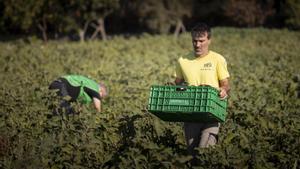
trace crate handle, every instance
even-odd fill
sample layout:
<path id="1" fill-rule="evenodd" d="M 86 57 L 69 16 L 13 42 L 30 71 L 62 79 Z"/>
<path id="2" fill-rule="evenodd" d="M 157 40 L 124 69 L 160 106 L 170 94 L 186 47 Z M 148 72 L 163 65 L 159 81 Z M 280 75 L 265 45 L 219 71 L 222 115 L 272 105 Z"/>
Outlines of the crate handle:
<path id="1" fill-rule="evenodd" d="M 186 91 L 188 89 L 184 87 L 179 87 L 175 89 L 177 90 L 175 91 Z"/>

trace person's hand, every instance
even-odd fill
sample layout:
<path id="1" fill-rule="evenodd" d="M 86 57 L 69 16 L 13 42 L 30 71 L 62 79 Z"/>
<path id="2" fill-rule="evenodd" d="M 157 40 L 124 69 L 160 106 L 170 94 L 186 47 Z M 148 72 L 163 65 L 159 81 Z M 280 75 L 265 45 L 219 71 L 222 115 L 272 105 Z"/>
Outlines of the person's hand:
<path id="1" fill-rule="evenodd" d="M 224 88 L 220 88 L 220 90 L 219 95 L 221 99 L 226 99 L 228 96 L 227 92 Z"/>
<path id="2" fill-rule="evenodd" d="M 100 100 L 97 98 L 93 97 L 93 102 L 94 106 L 98 112 L 101 112 L 101 100 Z"/>
<path id="3" fill-rule="evenodd" d="M 165 85 L 169 86 L 172 85 L 170 86 L 176 85 L 175 82 L 166 82 Z"/>

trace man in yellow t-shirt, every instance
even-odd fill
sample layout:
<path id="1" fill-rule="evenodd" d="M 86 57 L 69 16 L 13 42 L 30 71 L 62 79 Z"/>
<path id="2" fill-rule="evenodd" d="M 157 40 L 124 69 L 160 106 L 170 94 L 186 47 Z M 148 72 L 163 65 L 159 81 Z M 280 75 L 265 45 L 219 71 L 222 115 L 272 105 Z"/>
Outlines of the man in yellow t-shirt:
<path id="1" fill-rule="evenodd" d="M 209 85 L 216 88 L 220 91 L 218 95 L 222 98 L 226 98 L 230 89 L 229 84 L 229 75 L 225 58 L 221 55 L 208 49 L 211 42 L 211 32 L 209 27 L 205 23 L 200 23 L 193 28 L 191 32 L 192 38 L 192 43 L 194 48 L 194 52 L 187 55 L 179 58 L 176 67 L 176 75 L 175 84 L 181 84 L 185 82 L 189 85 L 197 86 L 204 85 Z M 188 148 L 188 152 L 194 156 L 195 154 L 194 147 L 207 147 L 216 144 L 217 140 L 217 135 L 219 131 L 220 124 L 216 122 L 217 123 L 192 123 L 184 122 L 184 131 L 187 144 Z"/>

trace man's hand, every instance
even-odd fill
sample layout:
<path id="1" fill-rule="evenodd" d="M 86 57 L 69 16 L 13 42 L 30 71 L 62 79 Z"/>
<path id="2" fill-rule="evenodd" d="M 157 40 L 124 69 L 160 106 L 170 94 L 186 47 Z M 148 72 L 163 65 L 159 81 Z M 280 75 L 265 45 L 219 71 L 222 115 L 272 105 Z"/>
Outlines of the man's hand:
<path id="1" fill-rule="evenodd" d="M 97 98 L 93 98 L 93 102 L 94 106 L 98 112 L 101 112 L 101 101 Z"/>
<path id="2" fill-rule="evenodd" d="M 220 85 L 220 90 L 219 95 L 221 99 L 223 99 L 227 98 L 230 90 L 229 81 L 227 77 L 226 79 L 224 79 L 219 81 Z"/>
<path id="3" fill-rule="evenodd" d="M 176 85 L 175 82 L 166 82 L 165 85 L 170 86 Z"/>
<path id="4" fill-rule="evenodd" d="M 180 84 L 184 83 L 184 79 L 176 78 L 174 82 L 176 85 L 182 85 Z"/>
<path id="5" fill-rule="evenodd" d="M 219 95 L 221 99 L 226 99 L 228 96 L 227 92 L 224 88 L 220 88 L 220 90 Z"/>

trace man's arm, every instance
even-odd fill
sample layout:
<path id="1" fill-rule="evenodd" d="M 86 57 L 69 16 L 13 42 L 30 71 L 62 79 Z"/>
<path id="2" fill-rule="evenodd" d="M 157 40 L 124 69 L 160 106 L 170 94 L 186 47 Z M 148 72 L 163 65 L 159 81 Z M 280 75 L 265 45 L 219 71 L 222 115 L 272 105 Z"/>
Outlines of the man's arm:
<path id="1" fill-rule="evenodd" d="M 97 98 L 93 97 L 93 102 L 94 106 L 98 112 L 101 112 L 101 101 Z"/>
<path id="2" fill-rule="evenodd" d="M 228 95 L 230 90 L 229 79 L 227 78 L 224 79 L 219 81 L 220 85 L 220 89 L 219 96 L 222 98 L 226 98 Z"/>

